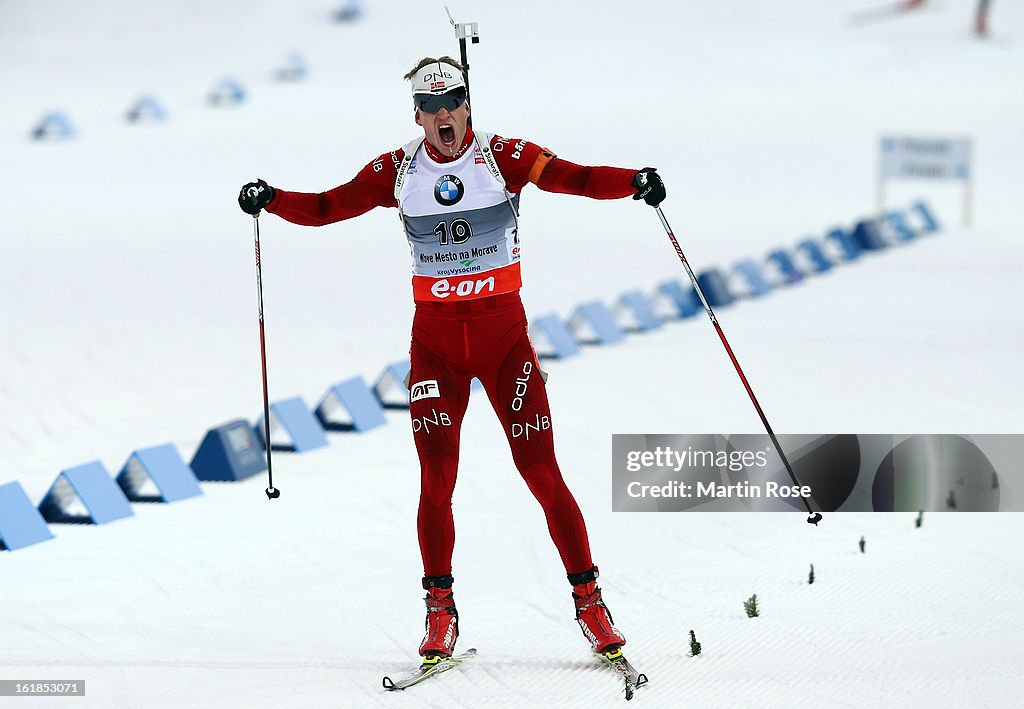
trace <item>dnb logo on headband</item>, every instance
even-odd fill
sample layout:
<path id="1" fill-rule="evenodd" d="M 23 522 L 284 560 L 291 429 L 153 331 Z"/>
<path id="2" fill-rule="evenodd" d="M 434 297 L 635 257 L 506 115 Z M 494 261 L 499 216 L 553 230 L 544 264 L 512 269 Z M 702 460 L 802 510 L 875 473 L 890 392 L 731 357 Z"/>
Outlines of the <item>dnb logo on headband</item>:
<path id="1" fill-rule="evenodd" d="M 464 193 L 464 186 L 461 180 L 456 176 L 448 174 L 439 178 L 435 184 L 434 193 L 436 201 L 444 206 L 450 206 L 455 204 L 460 201 Z"/>

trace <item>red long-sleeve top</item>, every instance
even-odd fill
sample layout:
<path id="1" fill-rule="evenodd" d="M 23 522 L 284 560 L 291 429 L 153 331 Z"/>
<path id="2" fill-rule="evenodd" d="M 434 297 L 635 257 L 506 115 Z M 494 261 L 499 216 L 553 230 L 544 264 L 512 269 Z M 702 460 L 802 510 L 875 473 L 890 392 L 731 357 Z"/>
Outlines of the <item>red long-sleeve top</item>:
<path id="1" fill-rule="evenodd" d="M 493 154 L 511 193 L 519 195 L 526 184 L 532 182 L 544 191 L 577 195 L 598 199 L 617 199 L 636 193 L 631 183 L 636 170 L 601 166 L 583 166 L 558 158 L 550 151 L 532 142 L 514 138 L 507 139 L 496 135 L 490 141 Z M 294 223 L 311 226 L 321 226 L 361 215 L 376 207 L 398 207 L 394 192 L 397 169 L 404 156 L 402 148 L 381 155 L 366 165 L 351 181 L 322 193 L 307 193 L 278 190 L 266 210 Z M 454 157 L 443 156 L 425 140 L 423 144 L 430 158 L 439 163 L 450 162 L 461 156 L 474 142 L 473 131 L 469 128 L 460 150 Z"/>

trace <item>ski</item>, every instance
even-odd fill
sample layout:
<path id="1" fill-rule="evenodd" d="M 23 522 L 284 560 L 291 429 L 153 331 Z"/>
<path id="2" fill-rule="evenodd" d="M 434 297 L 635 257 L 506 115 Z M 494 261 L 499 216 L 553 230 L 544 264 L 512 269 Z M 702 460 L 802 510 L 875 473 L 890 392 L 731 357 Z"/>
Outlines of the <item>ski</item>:
<path id="1" fill-rule="evenodd" d="M 646 675 L 636 670 L 623 654 L 620 648 L 614 651 L 603 653 L 595 653 L 595 656 L 602 660 L 604 664 L 618 672 L 624 680 L 625 697 L 627 701 L 633 698 L 635 690 L 647 684 L 648 680 Z"/>
<path id="2" fill-rule="evenodd" d="M 919 12 L 924 10 L 931 11 L 936 9 L 933 3 L 909 5 L 905 2 L 897 1 L 856 11 L 847 17 L 851 25 L 863 25 L 906 16 L 914 12 Z"/>
<path id="3" fill-rule="evenodd" d="M 446 657 L 440 657 L 428 659 L 424 659 L 423 663 L 414 671 L 394 681 L 388 676 L 383 677 L 382 683 L 384 688 L 389 691 L 403 690 L 419 683 L 430 677 L 437 675 L 459 666 L 465 660 L 475 656 L 478 652 L 474 647 L 462 654 Z"/>

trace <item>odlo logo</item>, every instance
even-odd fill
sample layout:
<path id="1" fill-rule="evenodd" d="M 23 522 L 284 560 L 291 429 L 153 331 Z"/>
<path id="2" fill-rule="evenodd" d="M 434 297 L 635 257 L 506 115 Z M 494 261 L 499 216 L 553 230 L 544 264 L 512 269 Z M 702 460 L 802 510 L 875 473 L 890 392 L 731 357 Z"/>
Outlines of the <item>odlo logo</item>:
<path id="1" fill-rule="evenodd" d="M 460 178 L 454 175 L 448 174 L 439 178 L 435 184 L 434 193 L 436 201 L 443 206 L 451 206 L 459 202 L 463 196 L 464 192 L 464 186 Z"/>
<path id="2" fill-rule="evenodd" d="M 533 364 L 527 359 L 523 364 L 522 369 L 523 376 L 516 378 L 515 382 L 516 386 L 515 391 L 515 396 L 512 401 L 511 406 L 512 410 L 516 412 L 521 411 L 523 404 L 523 398 L 526 394 L 528 390 L 529 380 L 529 376 L 533 370 Z"/>
<path id="3" fill-rule="evenodd" d="M 413 402 L 427 398 L 440 398 L 439 387 L 436 380 L 425 380 L 414 384 L 411 389 L 410 401 Z"/>

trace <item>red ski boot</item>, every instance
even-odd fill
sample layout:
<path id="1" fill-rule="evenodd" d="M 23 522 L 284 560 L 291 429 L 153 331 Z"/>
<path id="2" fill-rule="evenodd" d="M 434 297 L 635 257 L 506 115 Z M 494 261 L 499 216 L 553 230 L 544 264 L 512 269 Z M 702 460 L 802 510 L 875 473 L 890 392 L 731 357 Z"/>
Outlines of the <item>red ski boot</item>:
<path id="1" fill-rule="evenodd" d="M 593 652 L 604 653 L 613 651 L 626 644 L 626 639 L 614 625 L 612 617 L 602 599 L 602 593 L 596 582 L 598 571 L 596 565 L 591 571 L 580 574 L 569 574 L 570 583 L 573 583 L 573 597 L 576 608 L 576 618 L 586 639 L 590 642 Z"/>
<path id="2" fill-rule="evenodd" d="M 458 635 L 458 615 L 451 588 L 454 579 L 450 575 L 439 577 L 423 577 L 423 588 L 428 591 L 425 600 L 427 610 L 425 624 L 426 631 L 419 648 L 419 654 L 426 658 L 447 657 L 452 655 Z"/>

